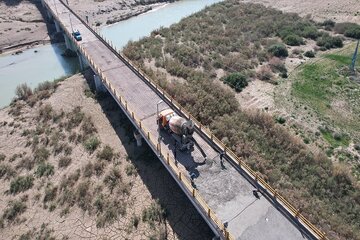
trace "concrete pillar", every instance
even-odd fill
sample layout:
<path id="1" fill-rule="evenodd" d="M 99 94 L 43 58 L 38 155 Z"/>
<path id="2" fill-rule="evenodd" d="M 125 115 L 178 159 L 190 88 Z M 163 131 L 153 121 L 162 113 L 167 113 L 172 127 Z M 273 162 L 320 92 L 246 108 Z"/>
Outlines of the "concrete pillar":
<path id="1" fill-rule="evenodd" d="M 67 49 L 73 50 L 72 43 L 71 41 L 65 33 L 62 35 L 64 35 L 65 43 Z"/>
<path id="2" fill-rule="evenodd" d="M 103 84 L 99 76 L 95 74 L 94 73 L 94 77 L 95 87 L 97 92 L 106 92 L 106 88 Z"/>
<path id="3" fill-rule="evenodd" d="M 53 17 L 50 12 L 51 11 L 46 10 L 47 16 L 50 21 L 51 19 L 52 21 Z"/>
<path id="4" fill-rule="evenodd" d="M 81 71 L 85 70 L 86 66 L 86 65 L 81 54 L 78 52 L 77 53 L 78 58 L 79 62 L 80 68 Z"/>
<path id="5" fill-rule="evenodd" d="M 59 23 L 55 20 L 54 22 L 55 24 L 56 32 L 61 32 L 62 31 Z"/>
<path id="6" fill-rule="evenodd" d="M 143 146 L 142 145 L 142 136 L 139 132 L 139 131 L 136 130 L 134 133 L 134 136 L 136 140 L 138 148 L 139 147 Z"/>

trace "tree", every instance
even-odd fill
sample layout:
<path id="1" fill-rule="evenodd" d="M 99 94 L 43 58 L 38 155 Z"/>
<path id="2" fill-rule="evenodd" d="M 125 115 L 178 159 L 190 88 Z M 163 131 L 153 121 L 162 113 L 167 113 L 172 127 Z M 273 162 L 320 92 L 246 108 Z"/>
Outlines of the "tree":
<path id="1" fill-rule="evenodd" d="M 228 76 L 223 79 L 223 82 L 227 84 L 231 87 L 235 89 L 236 92 L 241 92 L 243 88 L 245 88 L 248 84 L 248 80 L 247 82 L 246 76 L 238 72 L 234 73 L 232 73 L 228 75 Z"/>
<path id="2" fill-rule="evenodd" d="M 268 50 L 268 52 L 272 54 L 273 56 L 280 57 L 286 57 L 288 56 L 288 52 L 286 46 L 283 44 L 274 44 L 273 46 L 272 44 Z"/>

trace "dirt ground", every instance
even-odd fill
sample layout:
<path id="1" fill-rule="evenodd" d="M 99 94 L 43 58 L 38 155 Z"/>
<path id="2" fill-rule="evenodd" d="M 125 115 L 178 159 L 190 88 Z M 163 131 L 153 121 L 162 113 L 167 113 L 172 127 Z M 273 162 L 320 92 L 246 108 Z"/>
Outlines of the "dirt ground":
<path id="1" fill-rule="evenodd" d="M 24 106 L 19 117 L 8 113 L 12 107 L 6 107 L 0 111 L 0 155 L 5 156 L 5 160 L 0 161 L 0 173 L 3 173 L 3 166 L 8 166 L 15 171 L 10 175 L 1 175 L 0 194 L 0 231 L 3 239 L 17 239 L 22 235 L 27 234 L 33 238 L 46 233 L 58 239 L 150 239 L 197 239 L 210 239 L 212 234 L 209 228 L 165 169 L 152 153 L 148 147 L 136 147 L 131 124 L 114 102 L 110 96 L 105 95 L 97 101 L 89 95 L 88 86 L 82 74 L 77 74 L 61 83 L 49 99 L 44 100 L 33 107 Z M 32 170 L 28 170 L 21 167 L 24 162 L 34 157 L 29 140 L 24 134 L 25 130 L 34 129 L 38 121 L 39 108 L 49 103 L 55 112 L 70 112 L 75 107 L 79 106 L 84 114 L 92 119 L 101 143 L 100 148 L 107 145 L 113 148 L 116 155 L 113 161 L 109 163 L 105 167 L 103 175 L 96 175 L 86 176 L 85 170 L 89 163 L 96 165 L 98 149 L 94 154 L 89 154 L 81 143 L 77 144 L 68 141 L 72 150 L 69 156 L 72 160 L 69 166 L 62 168 L 58 166 L 62 154 L 50 154 L 47 162 L 55 167 L 54 174 L 47 177 L 36 177 L 36 164 Z M 95 226 L 100 216 L 93 210 L 84 211 L 76 204 L 68 208 L 60 203 L 63 195 L 61 188 L 61 182 L 68 177 L 74 175 L 79 170 L 80 176 L 71 192 L 78 195 L 77 186 L 83 182 L 90 181 L 88 193 L 79 196 L 85 198 L 91 196 L 87 201 L 95 204 L 96 195 L 103 194 L 111 201 L 121 200 L 117 207 L 125 206 L 126 212 L 123 216 L 119 216 L 114 222 L 101 228 Z M 122 179 L 120 183 L 130 187 L 130 192 L 125 196 L 117 192 L 121 190 L 116 187 L 113 194 L 107 192 L 104 177 L 113 168 L 119 169 Z M 30 175 L 35 177 L 33 188 L 16 194 L 9 194 L 10 182 L 18 176 Z M 154 203 L 156 199 L 165 210 L 165 219 L 159 222 L 155 220 L 155 225 L 143 220 L 143 211 Z M 9 201 L 18 200 L 26 205 L 26 211 L 11 221 L 3 220 Z M 47 186 L 57 186 L 58 190 L 55 199 L 45 204 L 45 197 Z M 54 132 L 56 128 L 66 135 L 66 130 L 54 125 L 49 129 Z M 137 216 L 139 224 L 135 227 L 133 218 Z M 42 137 L 39 135 L 41 145 L 43 142 Z"/>

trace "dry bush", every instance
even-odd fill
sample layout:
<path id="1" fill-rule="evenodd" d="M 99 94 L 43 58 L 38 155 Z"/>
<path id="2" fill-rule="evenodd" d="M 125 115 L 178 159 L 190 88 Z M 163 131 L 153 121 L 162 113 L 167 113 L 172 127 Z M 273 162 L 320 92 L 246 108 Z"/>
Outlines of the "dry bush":
<path id="1" fill-rule="evenodd" d="M 58 163 L 58 167 L 61 168 L 65 168 L 71 164 L 72 160 L 70 157 L 69 157 L 64 156 L 60 158 Z"/>
<path id="2" fill-rule="evenodd" d="M 9 165 L 7 164 L 0 164 L 0 179 L 2 179 L 4 177 L 5 180 L 8 180 L 13 177 L 16 176 L 17 172 Z"/>
<path id="3" fill-rule="evenodd" d="M 271 69 L 274 73 L 280 72 L 282 73 L 286 73 L 287 71 L 287 70 L 284 63 L 280 58 L 274 57 L 269 60 L 269 65 Z"/>
<path id="4" fill-rule="evenodd" d="M 103 160 L 111 161 L 114 157 L 114 152 L 113 147 L 112 149 L 109 145 L 105 145 L 103 149 L 99 152 L 98 151 L 97 157 L 98 159 Z"/>
<path id="5" fill-rule="evenodd" d="M 54 111 L 51 105 L 49 104 L 45 104 L 47 105 L 42 106 L 39 111 L 39 119 L 45 121 L 43 122 L 47 122 L 52 119 L 53 119 Z"/>
<path id="6" fill-rule="evenodd" d="M 83 176 L 87 178 L 89 178 L 93 175 L 94 171 L 94 165 L 90 162 L 86 164 L 83 170 Z"/>
<path id="7" fill-rule="evenodd" d="M 26 204 L 19 200 L 14 200 L 16 201 L 10 201 L 7 206 L 7 207 L 4 211 L 2 217 L 3 220 L 7 220 L 10 223 L 14 221 L 18 216 L 25 212 L 27 208 Z"/>
<path id="8" fill-rule="evenodd" d="M 120 170 L 117 168 L 112 168 L 106 176 L 105 175 L 104 182 L 107 187 L 108 187 L 111 192 L 113 192 L 113 191 L 116 186 L 120 186 L 123 180 Z"/>
<path id="9" fill-rule="evenodd" d="M 26 101 L 33 93 L 32 89 L 25 83 L 18 85 L 15 91 L 15 93 L 18 99 Z"/>
<path id="10" fill-rule="evenodd" d="M 273 79 L 273 74 L 271 68 L 267 65 L 263 66 L 259 67 L 261 68 L 256 72 L 257 79 L 258 78 L 261 80 L 271 82 Z"/>

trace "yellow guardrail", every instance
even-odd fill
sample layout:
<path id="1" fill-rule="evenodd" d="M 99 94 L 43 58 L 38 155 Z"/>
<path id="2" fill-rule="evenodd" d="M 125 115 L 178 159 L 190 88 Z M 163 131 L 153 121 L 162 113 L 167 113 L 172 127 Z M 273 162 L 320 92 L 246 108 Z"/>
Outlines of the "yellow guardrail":
<path id="1" fill-rule="evenodd" d="M 174 107 L 185 116 L 193 121 L 196 127 L 214 143 L 218 148 L 222 149 L 233 162 L 239 165 L 239 166 L 244 172 L 273 196 L 292 216 L 296 218 L 319 239 L 324 240 L 328 240 L 327 236 L 314 225 L 304 216 L 287 200 L 281 195 L 253 170 L 230 149 L 216 137 L 214 135 L 208 128 L 203 125 L 187 111 L 169 94 L 154 81 L 149 76 L 136 66 L 124 55 L 120 52 L 118 52 L 122 58 L 142 76 L 161 95 L 168 101 L 171 102 Z M 53 15 L 60 24 L 62 28 L 86 59 L 92 68 L 102 81 L 112 93 L 138 126 L 139 129 L 157 152 L 165 161 L 170 168 L 178 177 L 178 179 L 201 207 L 207 215 L 218 227 L 222 232 L 226 240 L 233 240 L 234 238 L 228 231 L 220 219 L 219 220 L 215 214 L 200 195 L 195 188 L 194 189 L 188 179 L 184 177 L 181 171 L 176 164 L 174 159 L 169 152 L 164 152 L 161 147 L 153 137 L 150 132 L 145 129 L 141 122 L 136 116 L 134 112 L 130 110 L 127 102 L 116 90 L 107 79 L 105 75 L 86 52 L 82 45 L 78 43 L 60 20 L 57 15 L 53 13 Z M 110 46 L 114 49 L 113 44 L 101 36 L 108 44 Z M 49 10 L 50 9 L 49 5 L 45 2 Z"/>

